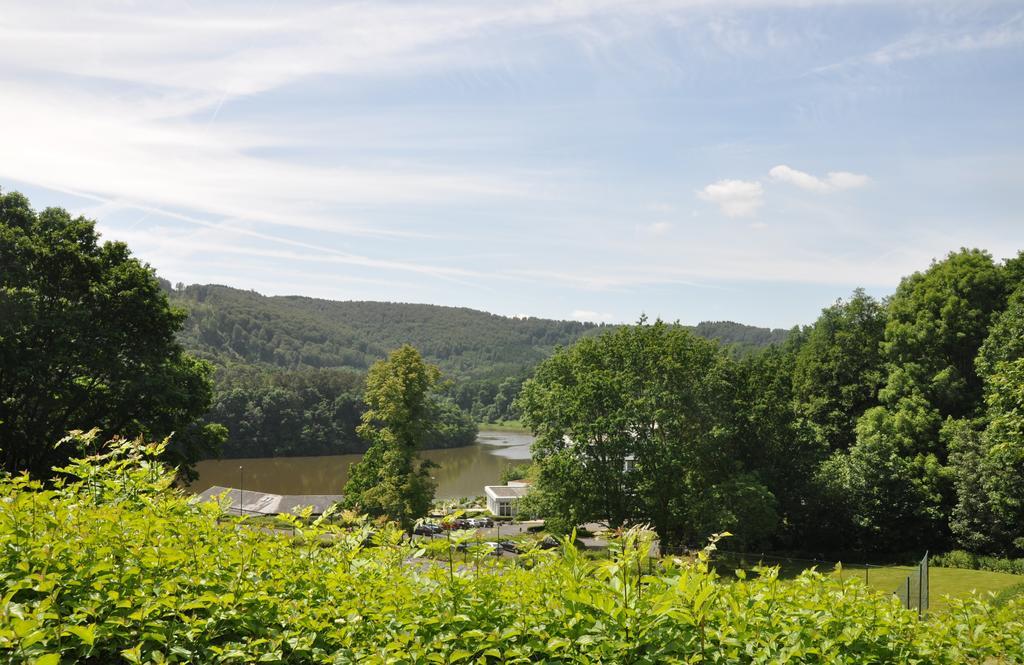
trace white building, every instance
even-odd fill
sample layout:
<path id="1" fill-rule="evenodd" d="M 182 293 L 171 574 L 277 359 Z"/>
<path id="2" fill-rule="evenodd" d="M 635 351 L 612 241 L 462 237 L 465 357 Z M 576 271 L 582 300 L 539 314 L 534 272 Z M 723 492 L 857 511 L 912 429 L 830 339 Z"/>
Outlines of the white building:
<path id="1" fill-rule="evenodd" d="M 519 499 L 525 496 L 529 490 L 529 483 L 517 481 L 511 481 L 507 485 L 499 486 L 484 486 L 487 503 L 487 508 L 493 515 L 501 517 L 513 517 L 516 513 L 516 505 Z"/>

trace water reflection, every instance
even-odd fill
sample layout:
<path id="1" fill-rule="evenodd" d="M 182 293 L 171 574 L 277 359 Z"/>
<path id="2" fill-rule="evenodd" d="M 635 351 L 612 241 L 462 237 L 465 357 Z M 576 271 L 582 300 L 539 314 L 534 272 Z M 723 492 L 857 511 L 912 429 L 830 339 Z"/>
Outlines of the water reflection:
<path id="1" fill-rule="evenodd" d="M 243 482 L 246 489 L 281 494 L 340 494 L 347 479 L 349 466 L 361 458 L 359 454 L 318 457 L 264 458 L 206 460 L 197 464 L 198 479 L 190 486 L 193 491 L 200 492 L 213 485 L 236 487 Z M 424 451 L 423 456 L 439 465 L 432 472 L 438 483 L 437 498 L 447 498 L 481 495 L 485 485 L 498 483 L 503 470 L 507 467 L 530 459 L 530 446 L 534 438 L 528 434 L 481 430 L 475 445 L 453 449 Z"/>

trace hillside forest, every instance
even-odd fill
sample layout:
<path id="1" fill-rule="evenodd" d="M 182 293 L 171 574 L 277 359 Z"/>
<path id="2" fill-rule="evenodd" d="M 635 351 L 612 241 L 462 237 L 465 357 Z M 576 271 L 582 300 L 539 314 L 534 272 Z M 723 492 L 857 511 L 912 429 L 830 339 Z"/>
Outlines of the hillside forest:
<path id="1" fill-rule="evenodd" d="M 415 346 L 429 363 L 439 366 L 447 379 L 434 397 L 439 429 L 427 437 L 427 447 L 465 446 L 475 438 L 475 424 L 518 419 L 514 401 L 532 368 L 557 348 L 604 331 L 612 326 L 572 321 L 506 317 L 470 309 L 417 304 L 323 300 L 303 297 L 267 297 L 254 292 L 215 285 L 176 285 L 160 280 L 172 304 L 190 313 L 177 337 L 189 352 L 215 366 L 213 404 L 205 420 L 226 426 L 228 433 L 222 454 L 232 457 L 250 457 L 335 454 L 366 451 L 366 442 L 355 434 L 364 407 L 361 398 L 365 373 L 372 364 L 403 344 Z M 718 340 L 736 354 L 745 354 L 783 340 L 788 332 L 725 322 L 703 322 L 692 329 L 698 335 Z"/>

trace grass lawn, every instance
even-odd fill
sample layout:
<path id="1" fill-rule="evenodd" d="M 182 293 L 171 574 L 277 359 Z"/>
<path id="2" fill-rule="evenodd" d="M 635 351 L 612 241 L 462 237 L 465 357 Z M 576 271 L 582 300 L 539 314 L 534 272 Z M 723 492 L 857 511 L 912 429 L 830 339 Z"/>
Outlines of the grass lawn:
<path id="1" fill-rule="evenodd" d="M 947 606 L 945 596 L 958 597 L 967 597 L 974 591 L 980 594 L 991 592 L 995 593 L 1007 587 L 1024 583 L 1024 576 L 997 572 L 949 568 L 929 567 L 930 585 L 930 611 L 941 611 Z M 871 587 L 887 593 L 895 590 L 911 572 L 916 573 L 916 568 L 900 566 L 878 567 L 867 570 L 867 582 Z M 842 569 L 843 578 L 853 577 L 865 580 L 865 571 L 862 567 Z"/>
<path id="2" fill-rule="evenodd" d="M 530 430 L 518 420 L 506 420 L 493 423 L 482 422 L 477 424 L 480 431 L 498 431 L 524 433 L 530 433 Z"/>
<path id="3" fill-rule="evenodd" d="M 930 580 L 929 605 L 931 611 L 941 611 L 948 606 L 944 596 L 967 597 L 974 591 L 979 594 L 996 593 L 1013 586 L 1024 585 L 1024 576 L 998 572 L 949 568 L 929 567 Z M 871 587 L 885 593 L 892 593 L 913 571 L 916 575 L 916 568 L 908 566 L 872 566 L 866 569 L 863 565 L 844 565 L 840 572 L 831 564 L 820 563 L 815 567 L 822 573 L 842 574 L 843 579 L 854 578 L 866 583 Z M 723 557 L 717 565 L 720 574 L 729 575 L 733 568 L 748 569 L 759 561 L 756 555 Z M 793 577 L 812 564 L 798 559 L 766 559 L 765 564 L 780 566 L 780 577 L 786 578 Z"/>

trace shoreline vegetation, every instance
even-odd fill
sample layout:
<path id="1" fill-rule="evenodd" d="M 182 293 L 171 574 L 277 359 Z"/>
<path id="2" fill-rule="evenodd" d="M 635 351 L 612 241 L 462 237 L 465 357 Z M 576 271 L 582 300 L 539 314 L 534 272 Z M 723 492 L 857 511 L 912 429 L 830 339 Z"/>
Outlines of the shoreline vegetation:
<path id="1" fill-rule="evenodd" d="M 471 442 L 463 445 L 451 446 L 438 446 L 426 447 L 421 450 L 457 450 L 470 448 L 479 444 L 479 436 L 488 432 L 499 433 L 514 433 L 531 434 L 530 430 L 517 421 L 508 421 L 504 423 L 499 424 L 491 423 L 478 423 L 478 438 Z M 322 454 L 308 454 L 240 457 L 225 456 L 203 459 L 198 462 L 211 461 L 221 461 L 263 459 L 299 459 L 314 458 L 344 455 L 363 455 L 366 451 L 357 451 L 353 452 L 326 452 Z"/>

